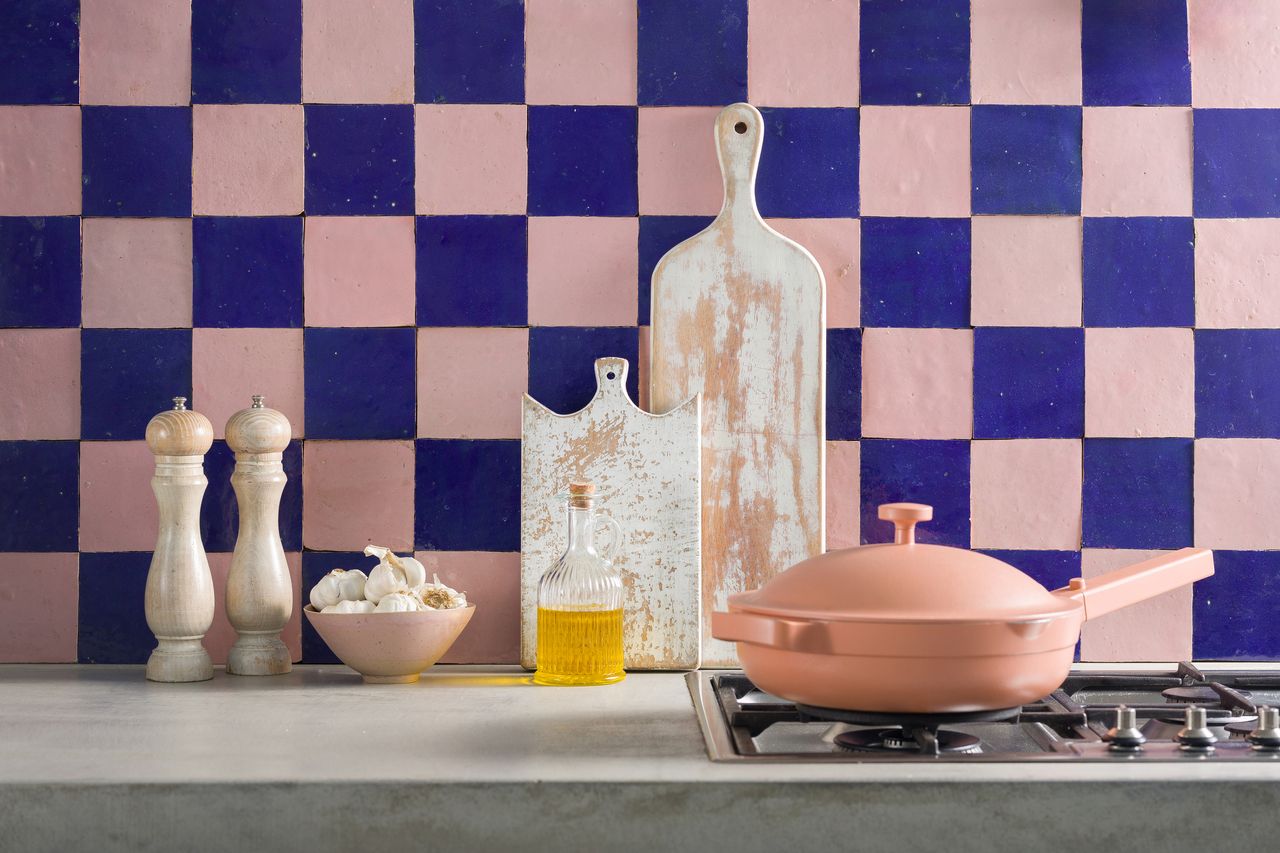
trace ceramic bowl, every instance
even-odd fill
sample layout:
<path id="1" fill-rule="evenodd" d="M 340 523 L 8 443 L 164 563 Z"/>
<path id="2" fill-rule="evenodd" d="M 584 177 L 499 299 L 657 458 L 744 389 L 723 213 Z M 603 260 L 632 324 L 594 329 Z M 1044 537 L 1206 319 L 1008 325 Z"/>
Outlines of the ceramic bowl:
<path id="1" fill-rule="evenodd" d="M 421 673 L 436 663 L 448 650 L 473 616 L 475 605 L 445 610 L 428 610 L 411 612 L 359 614 L 319 613 L 309 603 L 303 611 L 316 631 L 343 663 L 360 673 L 366 683 L 412 683 L 418 681 Z"/>

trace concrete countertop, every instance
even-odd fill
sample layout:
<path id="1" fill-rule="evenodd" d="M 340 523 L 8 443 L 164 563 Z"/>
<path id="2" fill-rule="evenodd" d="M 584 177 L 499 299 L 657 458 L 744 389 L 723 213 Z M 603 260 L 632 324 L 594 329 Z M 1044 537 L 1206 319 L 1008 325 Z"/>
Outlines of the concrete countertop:
<path id="1" fill-rule="evenodd" d="M 238 678 L 218 672 L 212 682 L 184 685 L 148 684 L 139 667 L 0 666 L 0 834 L 22 850 L 326 849 L 430 843 L 430 849 L 654 849 L 768 850 L 796 844 L 872 850 L 934 849 L 929 839 L 952 850 L 1026 849 L 1072 841 L 1132 848 L 1135 830 L 1166 852 L 1215 842 L 1228 819 L 1231 842 L 1270 845 L 1280 827 L 1280 763 L 1091 764 L 1083 762 L 1016 764 L 727 765 L 709 762 L 682 673 L 633 673 L 621 684 L 598 688 L 537 688 L 519 668 L 436 667 L 416 685 L 366 686 L 346 667 L 300 667 L 283 678 Z"/>

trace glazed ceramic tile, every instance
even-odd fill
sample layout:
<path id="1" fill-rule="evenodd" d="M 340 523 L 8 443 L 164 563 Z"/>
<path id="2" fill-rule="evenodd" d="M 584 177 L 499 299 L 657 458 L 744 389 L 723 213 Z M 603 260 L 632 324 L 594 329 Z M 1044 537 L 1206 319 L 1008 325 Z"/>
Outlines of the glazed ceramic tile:
<path id="1" fill-rule="evenodd" d="M 1074 551 L 1080 547 L 1081 526 L 1082 448 L 1080 441 L 1063 439 L 1024 440 L 974 441 L 971 453 L 971 545 L 980 548 L 1058 550 Z"/>
<path id="2" fill-rule="evenodd" d="M 198 217 L 193 220 L 193 318 L 195 326 L 229 328 L 299 327 L 303 320 L 303 219 L 299 217 Z"/>
<path id="3" fill-rule="evenodd" d="M 310 326 L 339 326 L 370 327 L 413 325 L 415 316 L 416 292 L 415 223 L 413 217 L 307 217 L 305 221 L 303 285 L 305 323 Z"/>
<path id="4" fill-rule="evenodd" d="M 1095 661 L 1187 660 L 1193 655 L 1191 615 L 1193 596 L 1204 581 L 1188 586 L 1089 621 L 1081 628 L 1081 659 Z M 1086 579 L 1165 553 L 1157 550 L 1106 550 L 1086 548 L 1082 555 L 1082 575 Z"/>
<path id="5" fill-rule="evenodd" d="M 408 551 L 413 543 L 414 446 L 410 441 L 317 441 L 308 443 L 303 462 L 303 490 L 307 497 L 303 505 L 302 544 L 307 549 L 335 551 L 360 551 L 371 543 Z"/>
<path id="6" fill-rule="evenodd" d="M 971 237 L 969 219 L 919 219 L 895 217 L 891 218 L 863 218 L 862 224 L 861 271 L 862 292 L 860 299 L 862 325 L 877 327 L 913 327 L 964 328 L 969 326 Z"/>
<path id="7" fill-rule="evenodd" d="M 863 335 L 862 378 L 862 435 L 869 437 L 898 437 L 939 439 L 972 437 L 973 413 L 972 373 L 974 333 L 970 330 L 928 329 L 869 329 Z"/>
<path id="8" fill-rule="evenodd" d="M 581 105 L 632 104 L 637 102 L 637 39 L 638 19 L 635 0 L 526 0 L 525 47 L 527 54 L 525 68 L 526 101 L 531 104 L 577 104 Z"/>
<path id="9" fill-rule="evenodd" d="M 1190 326 L 1194 323 L 1196 297 L 1195 268 L 1196 241 L 1191 218 L 1147 217 L 1116 218 L 1088 217 L 1084 219 L 1083 274 L 1084 295 L 1083 308 L 1085 325 L 1105 327 Z"/>
<path id="10" fill-rule="evenodd" d="M 415 107 L 416 156 L 416 213 L 423 214 L 523 214 L 527 206 L 527 124 L 526 107 L 518 105 L 422 104 Z"/>
<path id="11" fill-rule="evenodd" d="M 414 536 L 416 548 L 426 550 L 511 552 L 519 548 L 520 442 L 514 440 L 478 441 L 421 439 L 416 442 Z"/>
<path id="12" fill-rule="evenodd" d="M 745 99 L 747 95 L 748 0 L 709 0 L 696 4 L 675 4 L 650 0 L 639 0 L 637 4 L 638 18 L 638 104 L 650 106 L 720 106 Z"/>
<path id="13" fill-rule="evenodd" d="M 200 0 L 193 4 L 191 21 L 192 81 L 191 101 L 197 103 L 299 103 L 301 91 L 302 0 L 279 0 L 269 3 L 244 4 L 235 0 Z"/>
<path id="14" fill-rule="evenodd" d="M 1001 106 L 983 105 L 972 108 L 972 209 L 975 214 L 1076 214 L 1080 212 L 1082 171 L 1081 160 L 1081 110 L 1075 107 L 1059 106 Z"/>
<path id="15" fill-rule="evenodd" d="M 1072 0 L 971 0 L 972 55 L 971 82 L 973 103 L 1012 104 L 1080 104 L 1082 95 L 1081 68 L 1081 4 Z"/>
<path id="16" fill-rule="evenodd" d="M 77 661 L 81 663 L 126 664 L 143 664 L 157 643 L 146 623 L 143 605 L 146 578 L 152 554 L 148 551 L 109 553 L 82 553 L 79 560 Z"/>
<path id="17" fill-rule="evenodd" d="M 1194 435 L 1195 417 L 1194 360 L 1192 330 L 1176 328 L 1090 328 L 1085 331 L 1085 435 L 1093 437 L 1148 438 Z"/>
<path id="18" fill-rule="evenodd" d="M 1194 297 L 1195 301 L 1194 325 L 1203 328 L 1280 328 L 1280 219 L 1204 219 L 1195 221 Z"/>
<path id="19" fill-rule="evenodd" d="M 893 542 L 893 525 L 878 518 L 878 507 L 885 503 L 905 501 L 927 503 L 934 508 L 934 519 L 916 528 L 917 541 L 969 548 L 970 540 L 970 461 L 971 441 L 872 440 L 860 441 L 860 535 L 863 543 Z"/>
<path id="20" fill-rule="evenodd" d="M 1082 224 L 1080 218 L 1061 216 L 981 216 L 972 219 L 971 321 L 976 326 L 1079 326 L 1081 321 L 1082 283 Z"/>
<path id="21" fill-rule="evenodd" d="M 83 551 L 107 552 L 118 551 L 149 551 L 155 547 L 158 527 L 158 510 L 150 484 L 156 463 L 145 442 L 141 441 L 82 442 L 79 469 L 80 519 L 79 548 Z"/>
<path id="22" fill-rule="evenodd" d="M 1196 0 L 1188 5 L 1191 69 L 1192 104 L 1197 107 L 1240 107 L 1271 108 L 1280 107 L 1280 92 L 1273 84 L 1280 72 L 1280 7 L 1268 0 Z"/>
<path id="23" fill-rule="evenodd" d="M 75 0 L 42 0 L 38 3 L 0 3 L 0 103 L 55 104 L 75 103 L 79 95 L 77 57 L 79 38 L 79 3 Z"/>
<path id="24" fill-rule="evenodd" d="M 851 107 L 859 104 L 859 0 L 804 0 L 798 3 L 793 0 L 749 0 L 747 52 L 749 99 L 757 105 L 787 107 Z M 831 38 L 830 33 L 842 33 L 844 38 Z"/>
<path id="25" fill-rule="evenodd" d="M 83 220 L 81 228 L 83 252 L 82 293 L 82 322 L 85 327 L 120 328 L 152 328 L 192 326 L 192 223 L 190 219 L 146 219 L 96 218 Z"/>
<path id="26" fill-rule="evenodd" d="M 5 166 L 5 180 L 0 183 L 0 216 L 42 216 L 79 215 L 81 211 L 82 154 L 81 111 L 74 107 L 30 106 L 0 106 L 0 160 Z"/>
<path id="27" fill-rule="evenodd" d="M 419 326 L 508 326 L 525 325 L 527 321 L 527 218 L 522 216 L 431 216 L 416 220 L 417 322 Z"/>
<path id="28" fill-rule="evenodd" d="M 305 435 L 304 406 L 303 333 L 301 329 L 281 330 L 265 336 L 260 329 L 200 329 L 192 330 L 192 382 L 194 399 L 200 401 L 200 411 L 211 420 L 215 437 L 222 438 L 226 422 L 233 414 L 250 405 L 252 395 L 264 395 L 268 406 L 281 412 L 289 419 L 295 440 Z"/>
<path id="29" fill-rule="evenodd" d="M 827 324 L 829 328 L 849 328 L 860 326 L 861 220 L 849 218 L 813 219 L 774 219 L 767 220 L 768 224 L 784 236 L 796 241 L 810 252 L 823 270 L 827 291 Z"/>
<path id="30" fill-rule="evenodd" d="M 640 214 L 713 215 L 719 212 L 723 198 L 723 185 L 713 139 L 710 131 L 719 109 L 712 107 L 660 107 L 639 109 L 637 182 Z"/>
<path id="31" fill-rule="evenodd" d="M 969 3 L 965 0 L 905 0 L 897 3 L 863 3 L 860 16 L 861 100 L 862 104 L 963 104 L 969 101 Z"/>
<path id="32" fill-rule="evenodd" d="M 528 318 L 531 325 L 630 326 L 635 315 L 636 296 L 638 223 L 635 218 L 578 217 L 531 217 L 528 222 Z"/>
<path id="33" fill-rule="evenodd" d="M 195 214 L 229 216 L 298 215 L 303 209 L 304 166 L 303 158 L 304 114 L 301 105 L 238 105 L 198 105 L 193 108 L 192 208 Z"/>
<path id="34" fill-rule="evenodd" d="M 302 23 L 302 59 L 301 84 L 303 101 L 309 103 L 412 103 L 414 91 L 414 49 L 413 0 L 367 0 L 363 3 L 353 4 L 344 0 L 304 0 Z"/>
<path id="35" fill-rule="evenodd" d="M 147 422 L 157 412 L 171 407 L 174 396 L 191 397 L 191 349 L 192 331 L 188 329 L 84 329 L 81 335 L 81 435 L 82 439 L 127 440 L 143 438 Z M 198 401 L 192 401 L 190 408 L 198 409 Z"/>
<path id="36" fill-rule="evenodd" d="M 22 584 L 11 584 L 7 595 L 0 600 L 0 663 L 75 663 L 78 628 L 78 555 L 74 553 L 20 553 L 0 553 L 0 576 L 23 578 Z"/>
<path id="37" fill-rule="evenodd" d="M 860 329 L 828 329 L 826 345 L 827 366 L 826 381 L 826 438 L 842 442 L 855 440 L 861 436 L 861 371 L 862 333 Z"/>
<path id="38" fill-rule="evenodd" d="M 80 4 L 80 102 L 86 104 L 129 105 L 185 105 L 191 101 L 191 3 L 186 0 L 82 0 Z"/>
<path id="39" fill-rule="evenodd" d="M 946 216 L 967 217 L 970 213 L 970 110 L 966 108 L 916 107 L 863 107 L 860 112 L 860 182 L 861 214 L 865 216 Z"/>
<path id="40" fill-rule="evenodd" d="M 973 405 L 975 438 L 1073 438 L 1083 436 L 1084 406 L 1084 330 L 1069 328 L 1011 328 L 978 328 L 973 331 Z"/>
<path id="41" fill-rule="evenodd" d="M 520 436 L 520 401 L 528 382 L 528 348 L 529 330 L 522 328 L 425 328 L 418 331 L 417 358 L 418 407 L 417 433 L 420 438 L 514 439 Z"/>
<path id="42" fill-rule="evenodd" d="M 1084 104 L 1096 106 L 1151 105 L 1156 104 L 1185 105 L 1191 102 L 1191 83 L 1187 27 L 1187 0 L 1128 0 L 1122 4 L 1106 0 L 1084 0 L 1082 18 L 1082 59 Z"/>
<path id="43" fill-rule="evenodd" d="M 1141 549 L 1159 546 L 1170 549 L 1191 546 L 1192 538 L 1192 440 L 1176 438 L 1133 439 L 1091 438 L 1084 441 L 1083 544 L 1086 548 L 1118 548 Z"/>
<path id="44" fill-rule="evenodd" d="M 0 329 L 0 376 L 4 377 L 5 404 L 0 410 L 0 440 L 78 439 L 80 428 L 80 334 L 75 329 Z"/>
<path id="45" fill-rule="evenodd" d="M 1273 439 L 1198 439 L 1195 444 L 1195 543 L 1197 547 L 1272 550 L 1280 548 L 1280 531 L 1274 523 L 1273 509 L 1280 500 L 1280 441 Z"/>
<path id="46" fill-rule="evenodd" d="M 860 447 L 857 441 L 827 441 L 826 449 L 826 550 L 854 547 L 859 544 Z"/>
<path id="47" fill-rule="evenodd" d="M 465 593 L 470 601 L 484 601 L 486 606 L 477 608 L 471 622 L 442 659 L 441 663 L 518 663 L 520 638 L 519 555 L 510 553 L 460 551 L 420 551 L 414 554 L 424 565 L 429 575 L 439 574 L 441 582 Z"/>
<path id="48" fill-rule="evenodd" d="M 305 405 L 308 434 L 315 438 L 340 439 L 378 439 L 411 438 L 415 433 L 415 333 L 406 328 L 378 329 L 308 328 L 304 331 Z"/>
<path id="49" fill-rule="evenodd" d="M 1083 110 L 1083 173 L 1082 210 L 1088 216 L 1190 216 L 1192 209 L 1192 110 L 1188 108 L 1164 107 L 1091 107 Z"/>
<path id="50" fill-rule="evenodd" d="M 500 0 L 415 0 L 414 11 L 416 103 L 520 103 L 524 101 L 525 40 L 523 4 Z"/>
<path id="51" fill-rule="evenodd" d="M 636 329 L 620 327 L 544 327 L 530 328 L 528 393 L 546 407 L 559 414 L 568 414 L 583 408 L 595 393 L 593 364 L 596 358 L 611 356 L 622 357 L 635 364 L 638 359 L 638 338 Z M 629 373 L 627 387 L 632 400 L 638 399 L 638 376 Z"/>
<path id="52" fill-rule="evenodd" d="M 1206 659 L 1273 660 L 1280 657 L 1280 623 L 1275 618 L 1275 601 L 1280 592 L 1277 588 L 1280 575 L 1280 551 L 1239 551 L 1215 550 L 1215 576 L 1198 583 L 1193 589 L 1193 620 L 1196 654 Z"/>
<path id="53" fill-rule="evenodd" d="M 1196 436 L 1201 437 L 1222 437 L 1280 438 L 1280 389 L 1274 380 L 1280 370 L 1280 329 L 1197 329 L 1195 338 Z"/>
<path id="54" fill-rule="evenodd" d="M 0 552 L 19 551 L 68 552 L 77 550 L 79 445 L 73 441 L 0 441 L 0 514 L 6 521 L 0 528 Z"/>
<path id="55" fill-rule="evenodd" d="M 82 108 L 83 152 L 83 211 L 87 216 L 189 216 L 192 212 L 192 115 L 190 107 L 114 107 L 96 106 Z"/>
<path id="56" fill-rule="evenodd" d="M 765 108 L 761 110 L 764 122 L 764 140 L 756 188 L 759 211 L 763 217 L 850 217 L 858 214 L 859 119 L 856 109 Z"/>
<path id="57" fill-rule="evenodd" d="M 406 215 L 414 209 L 414 112 L 410 105 L 306 105 L 306 147 L 305 206 L 307 214 L 332 215 Z"/>
<path id="58" fill-rule="evenodd" d="M 528 170 L 529 182 L 528 213 L 532 215 L 568 215 L 631 216 L 637 213 L 637 112 L 635 108 L 615 107 L 534 106 L 528 109 Z"/>
<path id="59" fill-rule="evenodd" d="M 1280 110 L 1212 109 L 1196 109 L 1194 115 L 1194 214 L 1199 217 L 1274 217 L 1280 215 L 1280 157 L 1274 156 L 1280 149 Z"/>

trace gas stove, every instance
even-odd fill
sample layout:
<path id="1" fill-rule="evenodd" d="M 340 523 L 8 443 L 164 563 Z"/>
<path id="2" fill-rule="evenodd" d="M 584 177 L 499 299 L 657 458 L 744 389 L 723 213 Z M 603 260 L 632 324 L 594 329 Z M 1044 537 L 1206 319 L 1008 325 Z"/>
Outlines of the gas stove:
<path id="1" fill-rule="evenodd" d="M 1060 688 L 1039 701 L 1017 708 L 971 714 L 893 715 L 808 708 L 760 691 L 739 671 L 698 671 L 686 677 L 712 761 L 833 763 L 951 761 L 1187 761 L 1280 762 L 1280 664 L 1182 664 L 1078 665 Z"/>

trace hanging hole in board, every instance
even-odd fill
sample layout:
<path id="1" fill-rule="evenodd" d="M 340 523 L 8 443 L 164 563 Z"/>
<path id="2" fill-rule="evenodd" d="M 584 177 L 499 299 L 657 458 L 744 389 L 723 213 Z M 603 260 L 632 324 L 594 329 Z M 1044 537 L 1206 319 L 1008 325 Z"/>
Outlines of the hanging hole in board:
<path id="1" fill-rule="evenodd" d="M 734 125 L 734 129 L 736 133 L 741 134 L 745 134 L 747 130 L 747 123 L 740 121 Z"/>
<path id="2" fill-rule="evenodd" d="M 616 378 L 615 372 L 609 371 L 606 375 L 607 380 L 612 380 Z"/>

